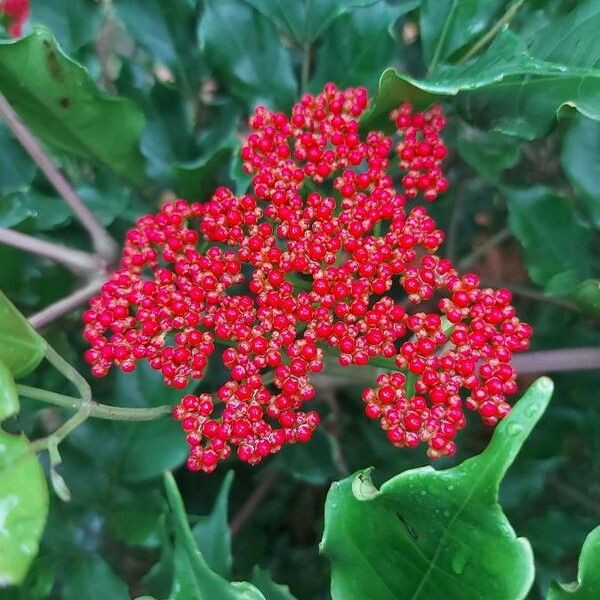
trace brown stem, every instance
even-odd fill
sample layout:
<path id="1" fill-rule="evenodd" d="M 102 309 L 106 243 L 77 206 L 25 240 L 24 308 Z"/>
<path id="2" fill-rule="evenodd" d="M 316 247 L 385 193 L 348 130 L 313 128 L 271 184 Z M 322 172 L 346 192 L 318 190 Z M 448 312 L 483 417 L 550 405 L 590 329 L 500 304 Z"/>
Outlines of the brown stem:
<path id="1" fill-rule="evenodd" d="M 277 471 L 273 470 L 267 470 L 262 479 L 238 511 L 233 517 L 230 523 L 231 536 L 235 536 L 252 516 L 275 483 L 278 477 Z"/>
<path id="2" fill-rule="evenodd" d="M 100 270 L 104 270 L 105 264 L 103 260 L 97 256 L 89 253 L 50 242 L 10 229 L 0 228 L 0 242 L 7 245 L 35 254 L 42 256 L 64 265 L 74 272 L 80 274 L 87 274 Z"/>
<path id="3" fill-rule="evenodd" d="M 99 290 L 105 281 L 105 277 L 99 277 L 93 279 L 84 286 L 78 289 L 68 296 L 50 305 L 38 312 L 28 318 L 30 324 L 36 329 L 41 329 L 84 303 Z"/>
<path id="4" fill-rule="evenodd" d="M 104 227 L 79 197 L 70 184 L 61 173 L 56 165 L 24 123 L 2 93 L 0 93 L 0 115 L 5 121 L 15 136 L 57 191 L 71 208 L 77 218 L 90 235 L 94 249 L 98 255 L 111 262 L 117 254 L 117 246 Z"/>
<path id="5" fill-rule="evenodd" d="M 600 369 L 600 348 L 592 347 L 584 347 L 582 348 L 566 348 L 554 350 L 538 351 L 514 355 L 511 361 L 512 365 L 518 373 L 525 374 L 590 370 Z"/>

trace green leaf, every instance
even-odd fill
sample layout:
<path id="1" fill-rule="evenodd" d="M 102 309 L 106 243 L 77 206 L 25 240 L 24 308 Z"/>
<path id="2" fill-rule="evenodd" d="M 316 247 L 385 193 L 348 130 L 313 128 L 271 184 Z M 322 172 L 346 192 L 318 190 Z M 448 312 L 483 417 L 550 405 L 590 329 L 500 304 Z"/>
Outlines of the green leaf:
<path id="1" fill-rule="evenodd" d="M 38 335 L 25 318 L 0 290 L 0 359 L 8 368 L 15 380 L 21 378 L 32 372 L 38 365 L 44 357 L 46 344 L 42 337 Z"/>
<path id="2" fill-rule="evenodd" d="M 578 2 L 570 3 L 573 9 L 565 14 L 548 19 L 546 26 L 536 31 L 534 36 L 529 40 L 529 50 L 533 56 L 549 61 L 588 67 L 600 67 L 600 45 L 595 34 L 600 26 L 600 7 L 595 0 L 583 0 Z"/>
<path id="3" fill-rule="evenodd" d="M 21 583 L 38 551 L 38 546 L 48 514 L 48 491 L 43 472 L 36 456 L 25 437 L 12 435 L 0 430 L 0 525 L 0 588 Z"/>
<path id="4" fill-rule="evenodd" d="M 95 39 L 101 23 L 101 5 L 94 0 L 70 0 L 66 2 L 54 2 L 50 3 L 45 0 L 30 0 L 31 12 L 30 22 L 34 25 L 43 25 L 52 31 L 62 48 L 69 54 L 74 53 Z"/>
<path id="5" fill-rule="evenodd" d="M 126 583 L 121 580 L 101 557 L 89 555 L 84 558 L 77 558 L 71 563 L 69 577 L 65 581 L 62 589 L 61 600 L 104 600 L 130 600 Z"/>
<path id="6" fill-rule="evenodd" d="M 110 529 L 117 538 L 130 545 L 146 548 L 155 548 L 160 545 L 161 537 L 161 530 L 164 526 L 164 514 L 166 510 L 166 504 L 162 496 L 157 489 L 149 489 L 145 487 L 140 489 L 119 489 L 115 490 L 108 515 Z"/>
<path id="7" fill-rule="evenodd" d="M 171 0 L 167 2 L 160 0 L 115 0 L 114 4 L 118 15 L 124 22 L 128 31 L 136 41 L 153 57 L 154 61 L 170 68 L 191 94 L 195 91 L 200 81 L 202 63 L 196 37 L 197 10 L 194 3 L 187 0 Z"/>
<path id="8" fill-rule="evenodd" d="M 427 64 L 437 65 L 441 62 L 445 62 L 453 53 L 467 45 L 485 32 L 498 14 L 499 9 L 508 4 L 507 0 L 422 0 L 420 14 L 420 30 L 424 56 Z"/>
<path id="9" fill-rule="evenodd" d="M 0 359 L 0 422 L 18 413 L 19 409 L 19 398 L 16 386 L 11 372 L 5 364 Z"/>
<path id="10" fill-rule="evenodd" d="M 580 307 L 590 314 L 600 317 L 600 280 L 596 279 L 588 279 L 581 282 L 573 291 L 570 296 Z"/>
<path id="11" fill-rule="evenodd" d="M 390 129 L 389 112 L 405 101 L 412 102 L 419 110 L 450 96 L 457 96 L 456 102 L 469 120 L 482 128 L 490 128 L 522 138 L 532 139 L 546 132 L 567 106 L 595 120 L 600 120 L 600 70 L 545 62 L 529 55 L 521 40 L 508 30 L 504 30 L 485 53 L 461 67 L 445 66 L 439 69 L 435 79 L 421 80 L 388 69 L 381 76 L 378 95 L 370 108 L 362 118 L 362 127 Z"/>
<path id="12" fill-rule="evenodd" d="M 154 421 L 139 423 L 133 423 L 126 426 L 121 426 L 124 447 L 125 449 L 121 470 L 122 480 L 128 482 L 140 482 L 157 477 L 166 469 L 176 468 L 184 462 L 188 454 L 188 447 L 179 423 L 172 419 L 166 418 Z"/>
<path id="13" fill-rule="evenodd" d="M 312 43 L 339 17 L 350 12 L 357 7 L 367 6 L 379 0 L 320 0 L 316 2 L 309 0 L 298 0 L 291 2 L 284 0 L 245 0 L 268 18 L 274 22 L 299 44 L 304 45 Z"/>
<path id="14" fill-rule="evenodd" d="M 589 267 L 589 230 L 579 222 L 571 205 L 567 199 L 542 186 L 538 186 L 524 190 L 504 189 L 509 211 L 509 227 L 524 248 L 526 265 L 531 279 L 540 286 L 548 286 L 556 288 L 557 281 L 561 281 L 560 292 L 569 293 L 571 287 L 587 275 Z M 558 275 L 561 280 L 552 281 Z"/>
<path id="15" fill-rule="evenodd" d="M 339 475 L 339 470 L 335 463 L 334 456 L 339 450 L 335 438 L 321 429 L 317 429 L 314 434 L 309 444 L 291 444 L 283 448 L 278 458 L 284 470 L 292 474 L 298 479 L 314 485 L 325 485 Z"/>
<path id="16" fill-rule="evenodd" d="M 142 135 L 141 150 L 147 161 L 146 171 L 150 178 L 164 185 L 172 185 L 173 181 L 172 167 L 174 163 L 189 159 L 193 152 L 192 124 L 188 114 L 183 96 L 176 89 L 156 82 L 151 91 L 149 97 L 149 106 L 146 111 L 147 121 L 146 126 Z"/>
<path id="17" fill-rule="evenodd" d="M 36 166 L 13 136 L 4 123 L 0 123 L 0 195 L 4 195 L 10 193 L 27 189 L 33 180 L 36 172 Z"/>
<path id="18" fill-rule="evenodd" d="M 230 489 L 233 480 L 234 472 L 230 470 L 225 477 L 210 514 L 200 519 L 194 526 L 192 532 L 200 551 L 209 567 L 214 571 L 224 577 L 230 577 L 232 564 L 231 537 L 227 515 Z"/>
<path id="19" fill-rule="evenodd" d="M 275 29 L 268 19 L 252 8 L 243 0 L 206 0 L 204 13 L 199 28 L 199 34 L 204 53 L 215 74 L 231 93 L 251 106 L 258 104 L 268 104 L 271 108 L 288 109 L 296 97 L 297 85 L 292 66 L 292 59 L 289 50 L 280 43 Z"/>
<path id="20" fill-rule="evenodd" d="M 291 593 L 288 586 L 275 583 L 266 569 L 261 569 L 257 564 L 252 571 L 252 582 L 263 594 L 266 600 L 297 600 Z"/>
<path id="21" fill-rule="evenodd" d="M 28 192 L 14 195 L 6 199 L 0 207 L 0 221 L 4 227 L 12 227 L 23 224 L 23 230 L 42 231 L 47 231 L 59 228 L 66 225 L 70 222 L 73 213 L 64 200 L 56 197 L 46 196 L 34 190 Z"/>
<path id="22" fill-rule="evenodd" d="M 458 150 L 462 158 L 470 165 L 484 178 L 494 182 L 498 182 L 503 171 L 514 166 L 520 160 L 520 143 L 512 137 L 496 132 L 485 132 L 466 126 L 460 132 L 457 141 Z"/>
<path id="23" fill-rule="evenodd" d="M 497 501 L 500 481 L 548 404 L 554 386 L 548 378 L 541 378 L 534 383 L 513 408 L 509 416 L 498 425 L 488 446 L 482 453 L 453 468 L 440 471 L 425 467 L 403 472 L 384 483 L 378 491 L 370 480 L 369 469 L 333 485 L 327 496 L 322 550 L 330 558 L 332 569 L 331 593 L 334 600 L 350 598 L 368 598 L 374 600 L 412 599 L 477 600 L 522 600 L 533 582 L 534 570 L 532 552 L 527 540 L 517 537 Z"/>
<path id="24" fill-rule="evenodd" d="M 143 116 L 133 104 L 126 99 L 111 97 L 99 91 L 84 68 L 66 56 L 56 42 L 50 31 L 44 28 L 36 28 L 30 35 L 16 42 L 0 42 L 0 90 L 34 133 L 43 141 L 57 148 L 83 158 L 102 162 L 127 179 L 137 183 L 143 180 L 143 164 L 138 148 L 140 134 L 143 127 Z"/>
<path id="25" fill-rule="evenodd" d="M 580 200 L 585 206 L 595 226 L 600 229 L 600 187 L 598 183 L 600 179 L 600 123 L 581 116 L 573 121 L 564 137 L 561 155 L 561 162 L 567 176 L 580 196 Z"/>
<path id="26" fill-rule="evenodd" d="M 204 157 L 198 160 L 174 165 L 173 171 L 176 182 L 175 186 L 177 194 L 187 199 L 205 201 L 212 196 L 217 186 L 229 181 L 228 170 L 233 149 L 231 145 L 221 148 L 208 157 Z"/>
<path id="27" fill-rule="evenodd" d="M 171 509 L 175 539 L 175 575 L 172 592 L 169 600 L 210 600 L 214 599 L 225 600 L 265 600 L 263 594 L 255 587 L 247 582 L 239 583 L 231 583 L 210 569 L 204 558 L 198 549 L 196 542 L 189 526 L 183 502 L 174 479 L 170 472 L 166 472 L 164 478 L 168 502 Z"/>
<path id="28" fill-rule="evenodd" d="M 380 0 L 376 3 L 353 11 L 336 20 L 319 46 L 315 61 L 316 71 L 310 85 L 311 89 L 316 92 L 320 91 L 325 83 L 333 80 L 339 87 L 358 86 L 365 86 L 372 90 L 376 89 L 379 71 L 396 63 L 396 45 L 391 29 L 400 15 L 397 9 Z"/>
<path id="29" fill-rule="evenodd" d="M 581 551 L 578 567 L 578 575 L 577 582 L 566 584 L 562 584 L 553 582 L 547 596 L 547 600 L 595 600 L 600 597 L 600 527 L 596 527 L 586 538 Z"/>

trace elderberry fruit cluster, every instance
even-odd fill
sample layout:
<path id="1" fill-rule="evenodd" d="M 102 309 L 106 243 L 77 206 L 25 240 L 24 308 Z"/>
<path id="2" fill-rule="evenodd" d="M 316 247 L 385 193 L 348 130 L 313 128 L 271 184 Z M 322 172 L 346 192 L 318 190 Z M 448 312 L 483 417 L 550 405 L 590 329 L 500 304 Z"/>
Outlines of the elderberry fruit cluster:
<path id="1" fill-rule="evenodd" d="M 363 367 L 371 361 L 386 361 L 391 368 L 362 393 L 367 417 L 378 420 L 392 445 L 410 448 L 424 442 L 432 459 L 455 452 L 454 436 L 465 424 L 464 408 L 479 412 L 485 424 L 493 425 L 511 410 L 505 396 L 516 393 L 516 374 L 510 363 L 512 353 L 527 349 L 532 329 L 517 318 L 509 290 L 482 288 L 475 274 L 460 275 L 451 261 L 436 254 L 444 236 L 423 206 L 409 203 L 419 197 L 431 202 L 449 186 L 440 166 L 448 151 L 440 135 L 446 123 L 440 107 L 417 113 L 406 103 L 390 115 L 397 129 L 395 139 L 379 131 L 361 132 L 358 120 L 369 104 L 365 88 L 340 90 L 328 83 L 320 95 L 305 95 L 288 116 L 259 106 L 249 121 L 251 131 L 241 150 L 245 172 L 252 175 L 252 193 L 238 196 L 222 186 L 207 203 L 171 202 L 163 205 L 158 214 L 142 216 L 126 237 L 121 264 L 84 313 L 84 337 L 92 345 L 85 355 L 95 376 L 104 376 L 112 364 L 129 373 L 142 360 L 161 372 L 167 385 L 183 389 L 191 379 L 201 379 L 217 343 L 226 346 L 221 357 L 230 379 L 212 394 L 186 395 L 172 412 L 181 423 L 190 447 L 188 469 L 210 472 L 235 449 L 239 458 L 254 465 L 286 444 L 308 441 L 319 423 L 319 414 L 310 408 L 316 396 L 312 377 L 324 368 L 324 353 L 335 353 L 343 367 Z M 402 176 L 393 178 L 390 172 L 399 166 Z"/>

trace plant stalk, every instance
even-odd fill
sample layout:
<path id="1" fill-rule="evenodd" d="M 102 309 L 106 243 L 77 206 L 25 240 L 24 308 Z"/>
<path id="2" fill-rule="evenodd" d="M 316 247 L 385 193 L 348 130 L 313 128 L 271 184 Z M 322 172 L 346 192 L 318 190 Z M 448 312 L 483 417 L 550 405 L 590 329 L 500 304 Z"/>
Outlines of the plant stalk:
<path id="1" fill-rule="evenodd" d="M 41 145 L 9 103 L 4 95 L 0 92 L 0 114 L 23 147 L 39 167 L 59 194 L 71 208 L 77 218 L 90 235 L 93 247 L 96 253 L 108 262 L 112 262 L 117 254 L 117 245 L 108 232 L 84 203 Z"/>
<path id="2" fill-rule="evenodd" d="M 49 259 L 65 266 L 77 274 L 87 274 L 105 269 L 105 262 L 99 257 L 89 253 L 50 242 L 13 230 L 4 228 L 0 228 L 0 243 L 8 245 Z"/>
<path id="3" fill-rule="evenodd" d="M 149 421 L 159 419 L 169 415 L 172 411 L 172 407 L 167 405 L 149 408 L 129 408 L 112 406 L 92 401 L 89 416 L 100 419 L 116 421 Z M 57 393 L 42 389 L 21 384 L 17 384 L 17 390 L 19 395 L 32 399 L 38 400 L 61 407 L 77 410 L 81 407 L 82 399 Z"/>
<path id="4" fill-rule="evenodd" d="M 28 318 L 29 323 L 36 329 L 41 329 L 84 303 L 93 295 L 99 291 L 105 281 L 105 277 L 98 277 L 93 279 L 83 286 L 64 298 L 50 305 L 38 312 Z"/>

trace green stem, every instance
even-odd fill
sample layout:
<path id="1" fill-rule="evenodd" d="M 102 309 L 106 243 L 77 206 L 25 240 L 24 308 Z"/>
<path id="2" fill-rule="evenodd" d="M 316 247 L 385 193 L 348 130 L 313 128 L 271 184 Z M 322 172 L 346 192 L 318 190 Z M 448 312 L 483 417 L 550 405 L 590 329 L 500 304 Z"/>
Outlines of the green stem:
<path id="1" fill-rule="evenodd" d="M 445 43 L 453 16 L 455 11 L 458 4 L 458 0 L 454 0 L 453 4 L 446 20 L 433 56 L 427 72 L 427 76 L 430 77 L 433 75 L 438 64 L 442 49 Z"/>
<path id="2" fill-rule="evenodd" d="M 513 4 L 511 5 L 500 19 L 465 53 L 457 63 L 458 64 L 463 64 L 476 54 L 479 50 L 488 44 L 496 35 L 503 26 L 509 23 L 523 4 L 525 0 L 518 0 Z"/>
<path id="3" fill-rule="evenodd" d="M 89 416 L 101 419 L 119 421 L 148 421 L 158 419 L 166 416 L 171 413 L 172 407 L 167 405 L 149 408 L 132 408 L 118 407 L 107 405 L 92 401 Z M 41 401 L 58 406 L 78 411 L 83 401 L 79 398 L 65 395 L 21 384 L 17 384 L 17 390 L 21 396 Z"/>

